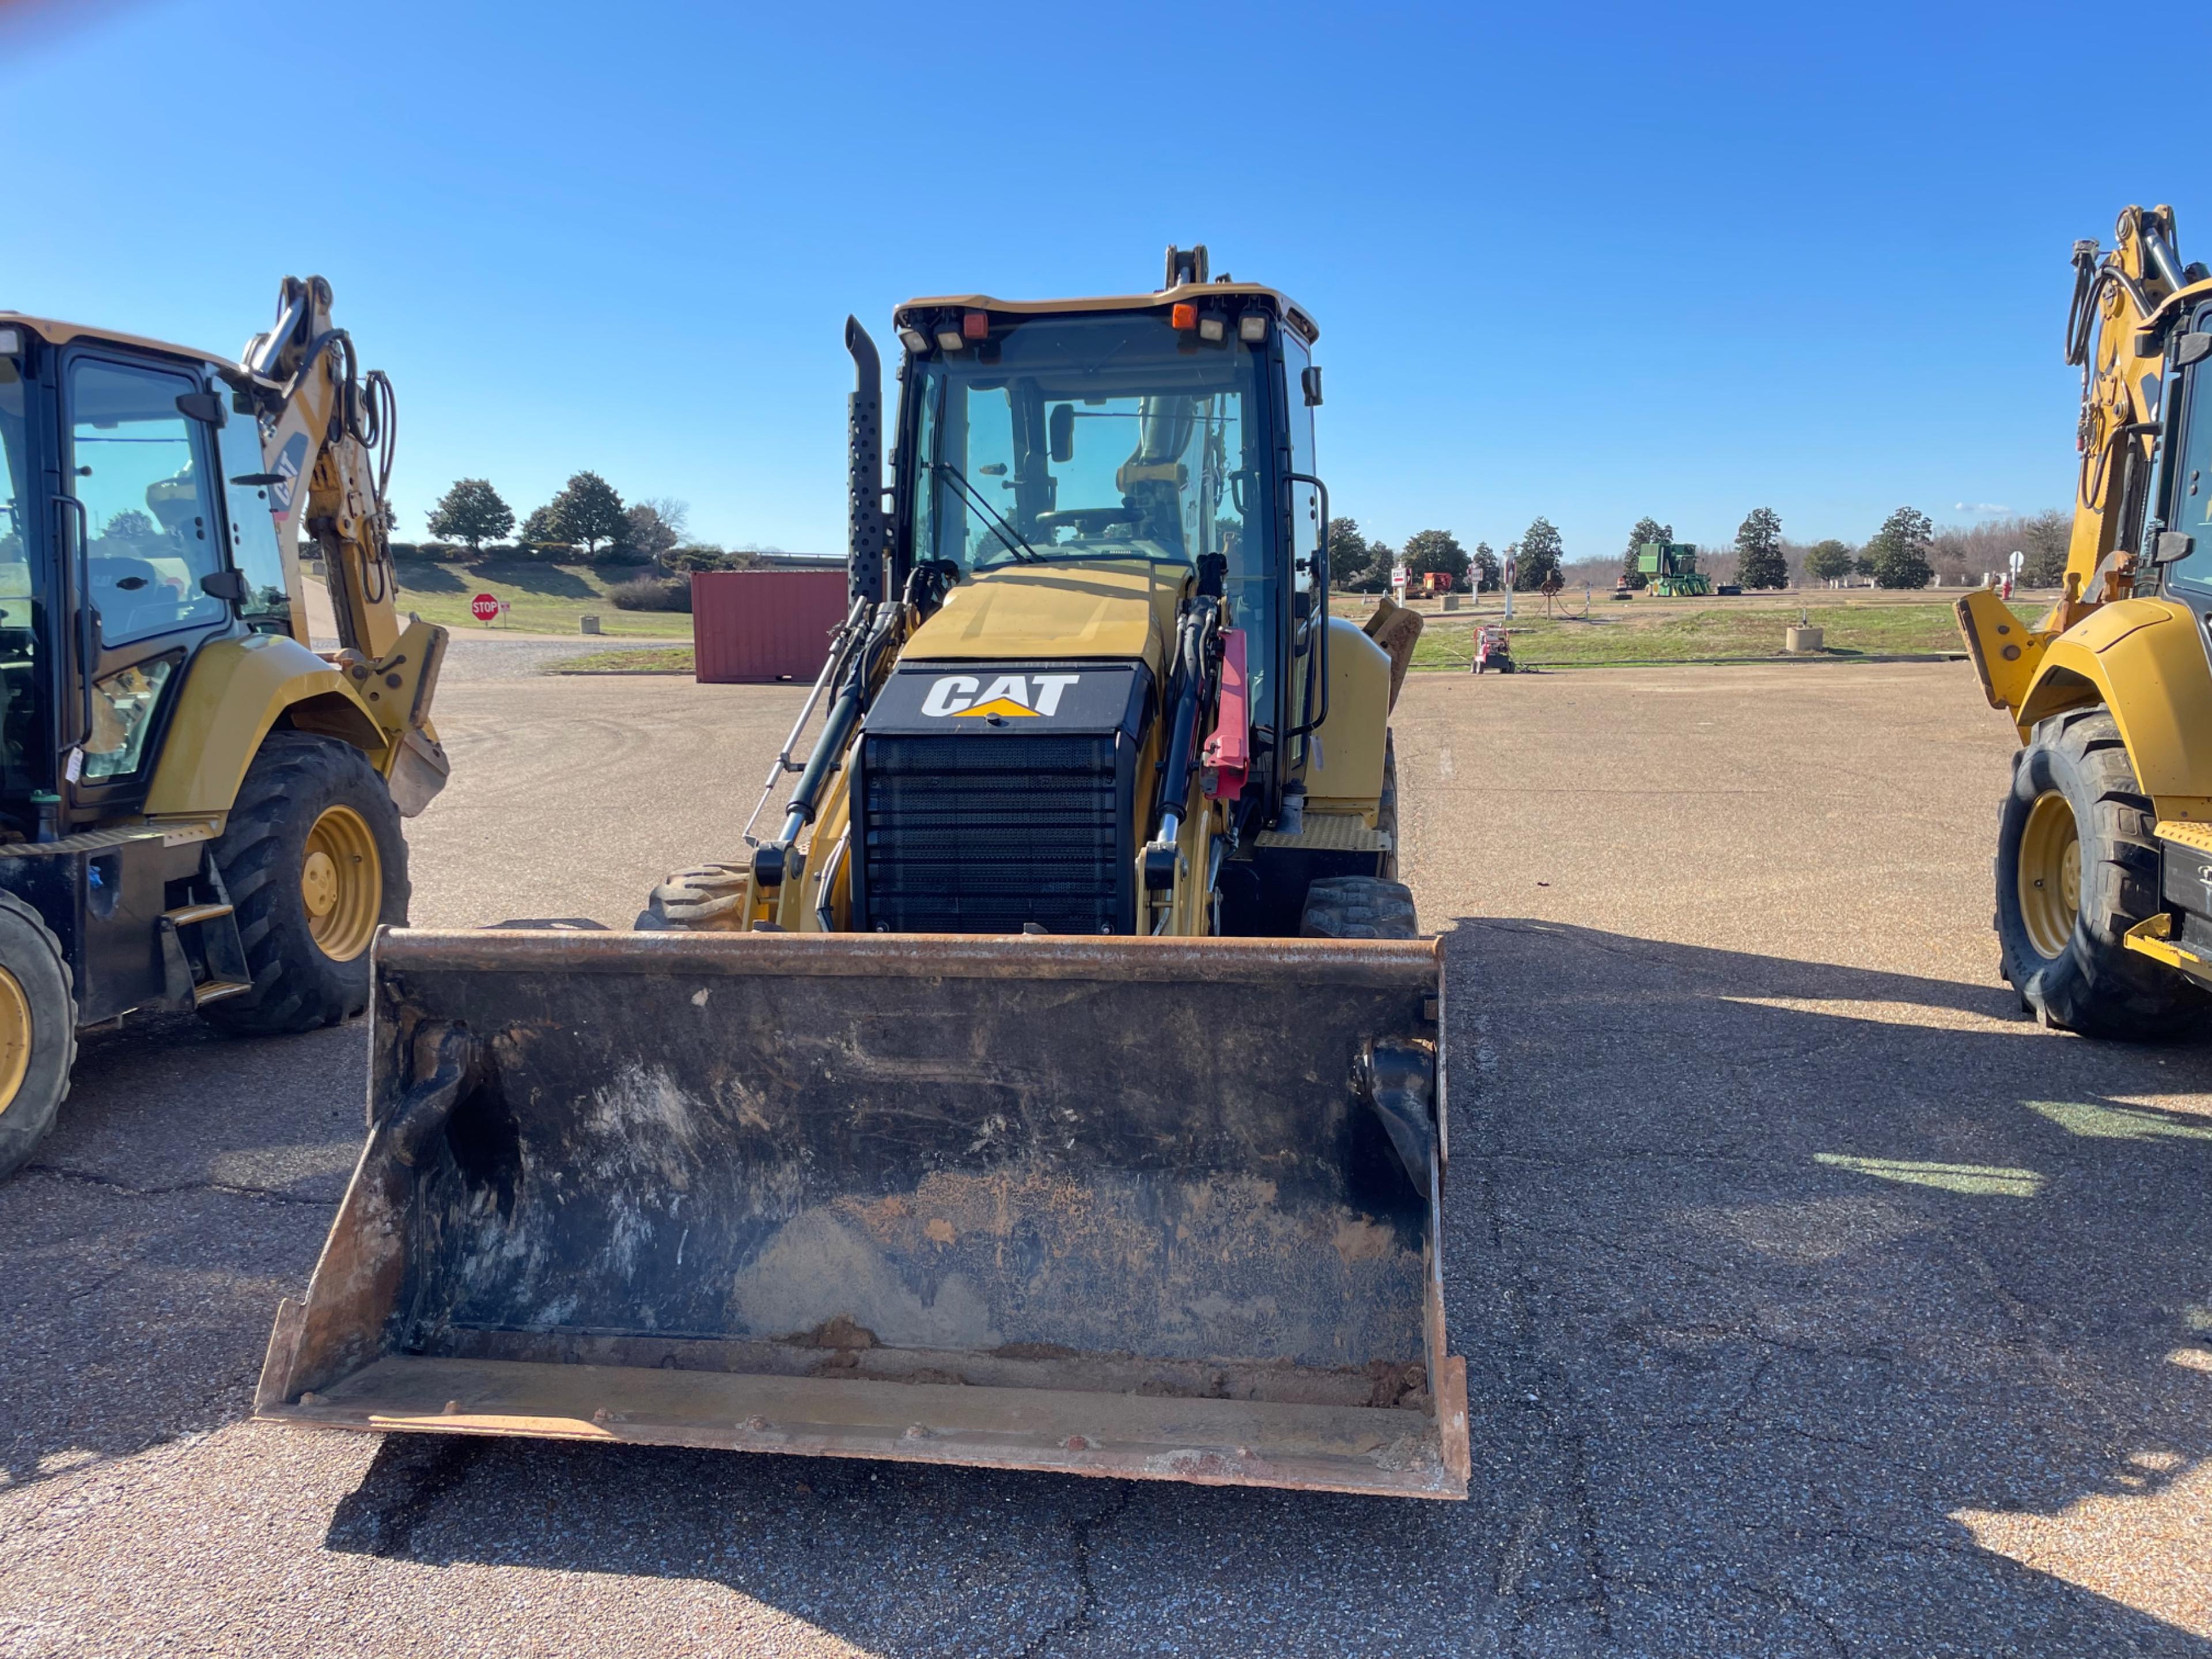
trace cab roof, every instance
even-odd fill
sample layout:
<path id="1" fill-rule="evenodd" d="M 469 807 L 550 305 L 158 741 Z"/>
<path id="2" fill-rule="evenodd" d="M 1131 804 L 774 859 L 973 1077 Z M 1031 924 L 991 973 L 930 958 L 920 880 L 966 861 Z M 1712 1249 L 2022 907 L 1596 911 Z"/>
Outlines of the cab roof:
<path id="1" fill-rule="evenodd" d="M 197 361 L 219 368 L 230 367 L 233 360 L 205 350 L 114 330 L 33 316 L 14 311 L 0 311 L 0 326 L 21 326 L 56 346 L 80 340 L 110 343 Z"/>
<path id="2" fill-rule="evenodd" d="M 1036 301 L 1007 301 L 981 294 L 917 297 L 901 304 L 894 313 L 894 324 L 904 324 L 914 312 L 945 309 L 978 310 L 1019 316 L 1155 309 L 1179 303 L 1226 299 L 1263 301 L 1310 344 L 1318 339 L 1318 327 L 1306 313 L 1282 292 L 1262 285 L 1224 281 L 1181 284 L 1149 294 Z"/>

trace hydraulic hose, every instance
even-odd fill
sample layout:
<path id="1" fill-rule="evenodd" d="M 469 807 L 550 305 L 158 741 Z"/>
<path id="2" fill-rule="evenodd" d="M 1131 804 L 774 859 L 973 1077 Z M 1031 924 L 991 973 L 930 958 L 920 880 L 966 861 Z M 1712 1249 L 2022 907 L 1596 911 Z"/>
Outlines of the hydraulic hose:
<path id="1" fill-rule="evenodd" d="M 755 851 L 754 870 L 757 884 L 763 889 L 780 886 L 787 875 L 796 875 L 791 854 L 798 837 L 815 818 L 820 795 L 830 777 L 843 763 L 844 753 L 866 707 L 879 655 L 901 617 L 902 606 L 883 605 L 866 638 L 858 652 L 799 783 L 787 804 L 786 821 L 776 839 Z"/>

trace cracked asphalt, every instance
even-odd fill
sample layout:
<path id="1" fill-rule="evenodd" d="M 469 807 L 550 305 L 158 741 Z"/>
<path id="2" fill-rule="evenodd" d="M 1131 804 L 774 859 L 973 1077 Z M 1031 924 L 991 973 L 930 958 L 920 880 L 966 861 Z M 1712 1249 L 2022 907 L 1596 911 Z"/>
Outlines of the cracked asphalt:
<path id="1" fill-rule="evenodd" d="M 1417 677 L 1397 712 L 1408 872 L 1427 926 L 1447 936 L 1453 1154 L 1444 1237 L 1451 1345 L 1469 1359 L 1475 1476 L 1469 1502 L 1439 1504 L 642 1449 L 303 1435 L 243 1422 L 276 1299 L 302 1286 L 359 1143 L 364 1041 L 360 1027 L 243 1045 L 165 1019 L 90 1038 L 57 1133 L 0 1196 L 0 1653 L 1017 1655 L 2202 1655 L 2212 1651 L 2212 1048 L 2105 1045 L 2036 1030 L 1995 981 L 1987 849 L 2008 739 L 1959 665 Z M 647 679 L 538 679 L 518 653 L 457 662 L 441 702 L 454 782 L 412 830 L 416 920 L 442 925 L 561 915 L 624 923 L 661 872 L 729 848 L 800 693 Z"/>

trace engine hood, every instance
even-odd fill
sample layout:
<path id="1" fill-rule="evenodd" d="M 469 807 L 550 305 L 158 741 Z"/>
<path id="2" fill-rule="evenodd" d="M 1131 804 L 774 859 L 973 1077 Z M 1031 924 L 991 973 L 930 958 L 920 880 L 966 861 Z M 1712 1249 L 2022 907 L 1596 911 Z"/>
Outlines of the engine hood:
<path id="1" fill-rule="evenodd" d="M 1191 572 L 1185 565 L 1130 560 L 1010 566 L 979 574 L 952 589 L 940 609 L 908 641 L 902 655 L 928 660 L 1043 660 L 1097 658 L 1142 660 L 1156 675 L 1164 672 L 1174 637 L 1176 611 Z"/>

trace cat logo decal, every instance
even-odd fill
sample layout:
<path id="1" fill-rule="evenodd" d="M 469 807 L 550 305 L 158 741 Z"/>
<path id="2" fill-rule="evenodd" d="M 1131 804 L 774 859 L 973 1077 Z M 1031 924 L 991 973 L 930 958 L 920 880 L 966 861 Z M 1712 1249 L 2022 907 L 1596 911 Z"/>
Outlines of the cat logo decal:
<path id="1" fill-rule="evenodd" d="M 1079 676 L 1073 673 L 1001 674 L 986 684 L 977 676 L 957 674 L 940 677 L 931 685 L 920 711 L 928 717 L 1049 718 L 1056 713 L 1066 690 L 1079 681 Z"/>

